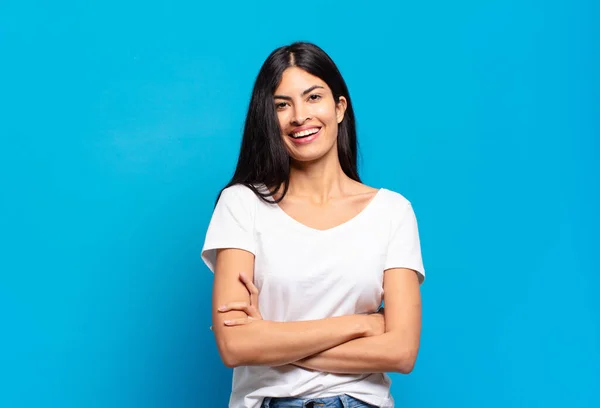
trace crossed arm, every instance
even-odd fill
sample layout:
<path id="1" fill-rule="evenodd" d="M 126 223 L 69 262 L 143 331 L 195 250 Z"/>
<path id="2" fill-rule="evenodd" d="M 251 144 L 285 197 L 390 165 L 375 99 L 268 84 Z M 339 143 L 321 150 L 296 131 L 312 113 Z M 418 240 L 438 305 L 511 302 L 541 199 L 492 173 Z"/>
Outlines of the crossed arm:
<path id="1" fill-rule="evenodd" d="M 213 292 L 213 329 L 222 360 L 229 367 L 248 365 L 276 366 L 290 364 L 318 371 L 336 373 L 410 372 L 414 366 L 419 348 L 421 325 L 421 301 L 418 279 L 415 272 L 409 269 L 391 269 L 384 272 L 385 314 L 352 315 L 308 321 L 290 322 L 275 322 L 263 320 L 257 308 L 258 294 L 252 283 L 254 266 L 254 256 L 248 252 L 236 249 L 223 249 L 218 251 Z"/>

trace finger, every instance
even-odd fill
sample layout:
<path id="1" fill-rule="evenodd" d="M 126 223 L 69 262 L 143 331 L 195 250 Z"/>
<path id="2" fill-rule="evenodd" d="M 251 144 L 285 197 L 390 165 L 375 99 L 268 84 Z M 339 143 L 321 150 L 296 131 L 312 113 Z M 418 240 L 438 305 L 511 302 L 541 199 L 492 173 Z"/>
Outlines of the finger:
<path id="1" fill-rule="evenodd" d="M 250 317 L 246 318 L 237 319 L 229 320 L 225 320 L 224 323 L 227 326 L 236 326 L 243 325 L 251 323 L 254 319 Z"/>
<path id="2" fill-rule="evenodd" d="M 259 292 L 257 288 L 252 281 L 252 280 L 247 277 L 244 273 L 240 273 L 240 278 L 247 288 L 250 293 L 250 294 L 254 294 L 258 295 L 258 291 Z"/>
<path id="3" fill-rule="evenodd" d="M 250 294 L 251 298 L 251 305 L 257 306 L 258 304 L 258 296 L 259 292 L 257 287 L 254 284 L 244 273 L 240 273 L 240 278 L 245 285 Z"/>
<path id="4" fill-rule="evenodd" d="M 218 308 L 218 311 L 223 313 L 230 311 L 242 311 L 250 317 L 255 318 L 259 318 L 260 316 L 256 308 L 252 305 L 251 305 L 246 302 L 233 302 L 226 305 L 224 305 Z"/>
<path id="5" fill-rule="evenodd" d="M 220 306 L 218 309 L 219 312 L 238 311 L 247 311 L 247 310 L 250 306 L 248 302 L 232 302 L 225 305 Z"/>

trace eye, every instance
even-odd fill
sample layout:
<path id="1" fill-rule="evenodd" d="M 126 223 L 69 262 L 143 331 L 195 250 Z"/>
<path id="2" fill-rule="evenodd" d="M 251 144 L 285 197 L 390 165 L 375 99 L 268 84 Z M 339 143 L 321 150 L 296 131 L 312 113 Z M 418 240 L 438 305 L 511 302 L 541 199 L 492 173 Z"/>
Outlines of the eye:
<path id="1" fill-rule="evenodd" d="M 321 99 L 321 95 L 317 94 L 313 94 L 308 98 L 312 101 L 315 101 Z"/>
<path id="2" fill-rule="evenodd" d="M 284 109 L 287 104 L 287 102 L 280 102 L 275 104 L 276 109 L 279 110 Z"/>

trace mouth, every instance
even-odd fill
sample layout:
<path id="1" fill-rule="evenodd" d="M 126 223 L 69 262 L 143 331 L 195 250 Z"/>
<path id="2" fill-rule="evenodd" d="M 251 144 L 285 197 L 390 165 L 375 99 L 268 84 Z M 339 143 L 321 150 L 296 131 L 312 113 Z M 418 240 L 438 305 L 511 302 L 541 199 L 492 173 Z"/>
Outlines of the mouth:
<path id="1" fill-rule="evenodd" d="M 291 133 L 288 135 L 294 142 L 299 143 L 307 143 L 317 138 L 320 134 L 321 127 L 316 127 L 308 129 L 302 131 Z"/>

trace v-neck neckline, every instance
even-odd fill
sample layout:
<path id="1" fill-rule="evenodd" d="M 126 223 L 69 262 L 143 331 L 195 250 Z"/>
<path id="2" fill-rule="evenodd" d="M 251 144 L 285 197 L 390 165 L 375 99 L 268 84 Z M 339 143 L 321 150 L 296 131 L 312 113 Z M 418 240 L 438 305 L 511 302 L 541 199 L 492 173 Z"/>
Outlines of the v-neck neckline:
<path id="1" fill-rule="evenodd" d="M 273 204 L 277 212 L 281 214 L 283 219 L 287 220 L 291 224 L 300 229 L 317 234 L 328 234 L 345 228 L 356 222 L 367 214 L 385 189 L 380 187 L 369 201 L 358 213 L 351 218 L 341 223 L 326 229 L 319 229 L 311 227 L 301 222 L 294 218 L 281 208 L 277 203 Z"/>

